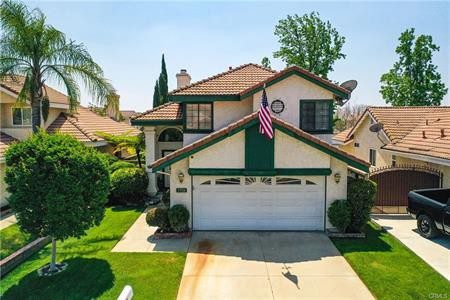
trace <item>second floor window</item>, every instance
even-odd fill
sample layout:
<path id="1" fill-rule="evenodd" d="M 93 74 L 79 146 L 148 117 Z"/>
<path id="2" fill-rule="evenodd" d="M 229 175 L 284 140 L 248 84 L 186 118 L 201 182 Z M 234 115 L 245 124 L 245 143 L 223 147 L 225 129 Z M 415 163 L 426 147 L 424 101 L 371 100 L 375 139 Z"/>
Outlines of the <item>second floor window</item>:
<path id="1" fill-rule="evenodd" d="M 12 108 L 12 122 L 14 126 L 30 126 L 31 124 L 31 108 Z"/>
<path id="2" fill-rule="evenodd" d="M 212 131 L 213 127 L 212 103 L 207 103 L 195 104 L 189 103 L 185 105 L 185 131 Z"/>
<path id="3" fill-rule="evenodd" d="M 376 166 L 376 150 L 374 149 L 369 149 L 369 161 L 372 166 Z"/>
<path id="4" fill-rule="evenodd" d="M 331 106 L 332 102 L 325 100 L 300 100 L 300 128 L 305 131 L 314 132 L 332 133 L 332 129 L 331 118 L 332 117 Z"/>

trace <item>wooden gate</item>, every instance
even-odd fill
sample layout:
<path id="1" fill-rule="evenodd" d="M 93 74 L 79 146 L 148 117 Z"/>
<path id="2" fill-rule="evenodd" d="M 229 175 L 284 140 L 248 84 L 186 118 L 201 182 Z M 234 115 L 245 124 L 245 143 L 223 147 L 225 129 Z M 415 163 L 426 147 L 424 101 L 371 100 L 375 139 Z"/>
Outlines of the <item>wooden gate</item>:
<path id="1" fill-rule="evenodd" d="M 375 202 L 374 212 L 381 213 L 406 213 L 406 208 L 408 204 L 408 200 L 407 196 L 408 192 L 415 189 L 430 188 L 437 188 L 441 186 L 441 172 L 427 167 L 415 166 L 398 166 L 396 167 L 383 167 L 371 171 L 369 178 L 373 181 L 377 183 L 377 190 Z"/>

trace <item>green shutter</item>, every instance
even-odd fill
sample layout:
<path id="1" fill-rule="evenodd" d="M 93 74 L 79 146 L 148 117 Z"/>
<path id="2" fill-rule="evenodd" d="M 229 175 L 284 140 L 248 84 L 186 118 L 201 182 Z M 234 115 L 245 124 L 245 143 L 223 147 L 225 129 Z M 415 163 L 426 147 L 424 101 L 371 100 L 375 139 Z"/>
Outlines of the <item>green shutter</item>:
<path id="1" fill-rule="evenodd" d="M 259 123 L 255 125 L 246 129 L 245 132 L 245 170 L 274 170 L 274 139 L 269 139 L 265 136 L 259 133 Z"/>

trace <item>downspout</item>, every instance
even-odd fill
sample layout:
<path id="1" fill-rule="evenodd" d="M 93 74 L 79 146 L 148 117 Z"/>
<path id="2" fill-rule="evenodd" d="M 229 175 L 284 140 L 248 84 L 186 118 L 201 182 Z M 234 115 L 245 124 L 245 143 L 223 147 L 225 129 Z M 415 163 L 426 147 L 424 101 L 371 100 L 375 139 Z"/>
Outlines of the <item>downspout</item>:
<path id="1" fill-rule="evenodd" d="M 193 199 L 193 175 L 190 175 L 191 181 L 191 230 L 193 230 L 193 222 L 194 216 Z"/>
<path id="2" fill-rule="evenodd" d="M 327 204 L 327 180 L 328 176 L 324 176 L 325 180 L 325 191 L 324 195 L 325 193 L 324 206 L 324 232 L 326 232 L 326 226 L 327 212 L 327 208 L 326 210 Z"/>

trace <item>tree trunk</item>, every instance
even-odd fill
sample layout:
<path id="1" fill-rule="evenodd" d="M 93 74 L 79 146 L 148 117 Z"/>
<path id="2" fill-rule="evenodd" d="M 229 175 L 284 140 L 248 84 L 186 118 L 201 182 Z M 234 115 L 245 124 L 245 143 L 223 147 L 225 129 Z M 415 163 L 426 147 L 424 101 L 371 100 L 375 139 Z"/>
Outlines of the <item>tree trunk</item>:
<path id="1" fill-rule="evenodd" d="M 33 133 L 36 133 L 38 130 L 41 124 L 41 100 L 37 94 L 34 94 L 32 99 L 31 99 L 32 119 L 32 127 Z"/>
<path id="2" fill-rule="evenodd" d="M 136 150 L 137 158 L 139 167 L 142 168 L 142 166 L 140 154 L 140 150 Z"/>
<path id="3" fill-rule="evenodd" d="M 56 271 L 57 270 L 56 265 L 56 239 L 52 237 L 52 253 L 50 266 L 49 271 L 52 272 Z"/>

